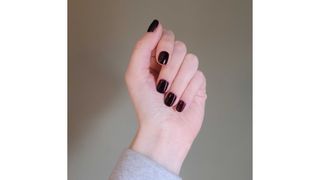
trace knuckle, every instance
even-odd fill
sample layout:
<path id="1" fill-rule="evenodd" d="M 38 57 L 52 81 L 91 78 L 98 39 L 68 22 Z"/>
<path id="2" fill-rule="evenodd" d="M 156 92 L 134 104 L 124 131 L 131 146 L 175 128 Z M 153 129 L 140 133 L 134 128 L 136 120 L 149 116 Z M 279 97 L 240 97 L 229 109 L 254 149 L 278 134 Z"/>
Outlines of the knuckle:
<path id="1" fill-rule="evenodd" d="M 205 91 L 203 95 L 204 100 L 206 100 L 208 97 L 207 93 Z"/>
<path id="2" fill-rule="evenodd" d="M 170 39 L 174 39 L 175 37 L 175 36 L 174 32 L 170 30 L 166 30 L 166 32 L 165 30 L 163 36 L 166 38 Z"/>
<path id="3" fill-rule="evenodd" d="M 167 45 L 169 44 L 173 44 L 174 42 L 175 36 L 173 32 L 171 31 L 164 31 L 160 40 L 159 44 Z"/>
<path id="4" fill-rule="evenodd" d="M 191 53 L 190 53 L 186 55 L 186 61 L 192 65 L 190 66 L 196 67 L 197 70 L 199 63 L 199 61 L 196 55 Z"/>
<path id="5" fill-rule="evenodd" d="M 201 70 L 197 70 L 197 72 L 196 72 L 200 77 L 204 76 L 202 71 Z"/>
<path id="6" fill-rule="evenodd" d="M 203 72 L 199 70 L 197 70 L 196 75 L 200 77 L 199 78 L 203 81 L 207 81 L 206 80 L 205 76 Z"/>
<path id="7" fill-rule="evenodd" d="M 184 43 L 181 41 L 176 41 L 175 44 L 174 49 L 180 52 L 186 52 L 187 51 L 187 47 L 186 47 L 185 43 Z"/>

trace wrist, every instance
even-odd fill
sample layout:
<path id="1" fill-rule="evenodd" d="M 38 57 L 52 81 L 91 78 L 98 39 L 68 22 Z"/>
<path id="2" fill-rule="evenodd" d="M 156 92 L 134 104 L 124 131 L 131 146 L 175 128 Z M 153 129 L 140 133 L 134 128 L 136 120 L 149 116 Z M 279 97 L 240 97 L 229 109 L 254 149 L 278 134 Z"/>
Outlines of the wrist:
<path id="1" fill-rule="evenodd" d="M 178 175 L 180 171 L 183 162 L 191 146 L 192 142 L 186 141 L 184 137 L 180 136 L 179 130 L 176 129 L 172 130 L 170 128 L 160 127 L 154 127 L 149 125 L 147 126 L 143 126 L 139 127 L 135 137 L 130 147 L 133 150 L 145 155 L 151 159 L 155 161 L 169 170 L 177 174 Z"/>

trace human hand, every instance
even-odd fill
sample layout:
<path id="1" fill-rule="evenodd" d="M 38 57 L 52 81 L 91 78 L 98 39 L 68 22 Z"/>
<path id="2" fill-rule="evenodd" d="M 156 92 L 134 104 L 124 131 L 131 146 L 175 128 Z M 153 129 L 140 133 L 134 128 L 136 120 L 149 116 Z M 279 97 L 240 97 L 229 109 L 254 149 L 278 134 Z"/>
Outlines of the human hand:
<path id="1" fill-rule="evenodd" d="M 154 20 L 144 35 L 136 44 L 131 57 L 125 76 L 126 83 L 138 117 L 139 128 L 130 148 L 149 157 L 173 172 L 179 174 L 181 166 L 189 150 L 201 127 L 204 118 L 205 102 L 207 97 L 206 92 L 206 82 L 205 77 L 202 72 L 198 70 L 198 60 L 196 56 L 192 54 L 187 54 L 187 49 L 185 44 L 180 41 L 175 41 L 175 37 L 172 31 L 165 30 L 157 20 Z"/>

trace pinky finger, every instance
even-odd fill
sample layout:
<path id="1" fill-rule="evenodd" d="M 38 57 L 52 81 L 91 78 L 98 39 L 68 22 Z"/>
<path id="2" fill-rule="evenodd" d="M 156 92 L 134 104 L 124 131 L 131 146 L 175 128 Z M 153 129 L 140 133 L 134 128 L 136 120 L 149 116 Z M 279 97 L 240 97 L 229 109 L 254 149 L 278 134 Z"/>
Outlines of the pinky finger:
<path id="1" fill-rule="evenodd" d="M 175 108 L 176 108 L 176 111 L 181 112 L 185 109 L 189 107 L 190 103 L 191 104 L 198 94 L 198 92 L 202 87 L 205 82 L 205 78 L 202 72 L 201 71 L 197 71 L 189 83 L 187 87 L 184 91 L 180 99 Z"/>

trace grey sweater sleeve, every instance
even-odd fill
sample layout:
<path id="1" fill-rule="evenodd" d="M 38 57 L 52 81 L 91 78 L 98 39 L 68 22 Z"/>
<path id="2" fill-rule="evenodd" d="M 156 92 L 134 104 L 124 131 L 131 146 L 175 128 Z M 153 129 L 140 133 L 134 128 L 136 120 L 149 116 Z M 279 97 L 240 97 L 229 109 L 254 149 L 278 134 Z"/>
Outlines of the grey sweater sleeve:
<path id="1" fill-rule="evenodd" d="M 132 150 L 128 149 L 127 150 L 123 152 L 109 179 L 110 180 L 165 180 L 181 180 L 181 177 L 171 172 L 156 162 L 141 154 Z"/>

